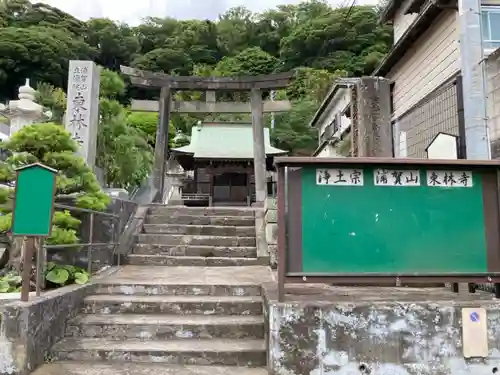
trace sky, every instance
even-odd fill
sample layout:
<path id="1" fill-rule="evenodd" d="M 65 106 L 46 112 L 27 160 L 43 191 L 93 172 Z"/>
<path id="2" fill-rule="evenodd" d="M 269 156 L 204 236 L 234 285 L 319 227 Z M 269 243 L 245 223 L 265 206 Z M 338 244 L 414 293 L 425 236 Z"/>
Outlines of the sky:
<path id="1" fill-rule="evenodd" d="M 128 23 L 132 25 L 137 25 L 143 17 L 152 16 L 164 17 L 168 16 L 180 19 L 216 19 L 219 14 L 223 13 L 231 7 L 243 5 L 253 11 L 257 12 L 283 4 L 297 4 L 303 0 L 82 0 L 42 0 L 43 2 L 59 8 L 83 20 L 95 17 L 104 17 L 119 21 Z M 350 0 L 328 0 L 333 6 L 346 5 L 351 5 Z M 357 0 L 357 4 L 375 4 L 378 0 Z"/>

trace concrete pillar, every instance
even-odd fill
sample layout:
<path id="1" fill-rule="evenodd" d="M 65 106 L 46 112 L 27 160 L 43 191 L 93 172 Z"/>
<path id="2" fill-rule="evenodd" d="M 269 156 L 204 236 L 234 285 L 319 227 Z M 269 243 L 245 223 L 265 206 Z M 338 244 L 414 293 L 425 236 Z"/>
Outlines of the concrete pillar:
<path id="1" fill-rule="evenodd" d="M 94 170 L 96 157 L 96 150 L 99 119 L 99 99 L 100 69 L 91 61 L 71 60 L 69 66 L 68 88 L 67 103 L 67 111 L 64 121 L 66 129 L 70 132 L 74 140 L 80 145 L 79 154 L 83 156 L 89 166 Z"/>
<path id="2" fill-rule="evenodd" d="M 485 68 L 484 59 L 481 10 L 481 1 L 477 0 L 458 0 L 457 26 L 459 31 L 459 41 L 460 59 L 462 79 L 464 112 L 464 127 L 466 151 L 466 155 L 467 159 L 486 160 L 491 158 L 491 153 L 489 141 L 489 133 L 487 121 L 486 90 Z"/>
<path id="3" fill-rule="evenodd" d="M 357 133 L 358 157 L 393 157 L 392 142 L 391 110 L 390 107 L 390 81 L 384 78 L 378 77 L 362 77 L 356 82 L 357 117 L 358 129 Z"/>
<path id="4" fill-rule="evenodd" d="M 153 201 L 155 203 L 162 203 L 165 184 L 164 182 L 166 171 L 166 166 L 168 158 L 168 131 L 170 119 L 171 91 L 169 87 L 162 87 L 161 92 L 158 124 L 156 134 L 155 153 L 154 168 L 153 172 L 154 176 L 154 185 L 155 193 Z"/>
<path id="5" fill-rule="evenodd" d="M 263 207 L 265 201 L 267 196 L 266 187 L 266 160 L 264 136 L 263 115 L 263 107 L 262 94 L 259 89 L 251 89 L 251 111 L 252 117 L 253 139 L 254 163 L 256 204 Z"/>

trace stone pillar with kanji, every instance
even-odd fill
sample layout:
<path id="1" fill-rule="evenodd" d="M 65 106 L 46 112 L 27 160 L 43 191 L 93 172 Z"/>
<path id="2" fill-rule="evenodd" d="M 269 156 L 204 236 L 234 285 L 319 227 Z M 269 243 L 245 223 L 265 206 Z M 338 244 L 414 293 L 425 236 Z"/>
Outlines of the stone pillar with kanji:
<path id="1" fill-rule="evenodd" d="M 72 137 L 79 145 L 79 154 L 84 157 L 90 168 L 95 169 L 96 149 L 99 120 L 99 97 L 100 69 L 94 62 L 90 61 L 71 60 L 69 66 L 69 71 L 67 101 L 67 110 L 65 118 L 65 127 L 71 133 Z"/>

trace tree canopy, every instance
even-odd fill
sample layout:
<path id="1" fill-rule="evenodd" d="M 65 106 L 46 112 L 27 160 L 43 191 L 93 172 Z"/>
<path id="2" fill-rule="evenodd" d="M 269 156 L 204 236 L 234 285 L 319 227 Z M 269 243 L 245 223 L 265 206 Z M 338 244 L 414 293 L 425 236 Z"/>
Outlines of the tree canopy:
<path id="1" fill-rule="evenodd" d="M 235 7 L 220 15 L 218 20 L 178 20 L 170 18 L 149 17 L 135 27 L 105 19 L 94 19 L 84 22 L 58 9 L 42 3 L 32 3 L 28 0 L 0 0 L 0 102 L 12 98 L 17 88 L 27 77 L 37 84 L 51 85 L 53 90 L 66 89 L 68 63 L 69 59 L 90 59 L 107 69 L 117 72 L 121 64 L 176 75 L 206 75 L 213 74 L 227 76 L 254 75 L 296 70 L 296 80 L 286 92 L 277 94 L 293 101 L 294 108 L 290 113 L 277 116 L 273 136 L 274 142 L 294 152 L 310 152 L 316 145 L 316 134 L 306 127 L 311 117 L 332 81 L 336 76 L 356 76 L 370 74 L 388 51 L 392 42 L 390 27 L 378 23 L 378 10 L 371 6 L 359 6 L 334 8 L 322 0 L 308 0 L 296 5 L 284 5 L 259 13 L 254 13 L 243 7 Z M 124 85 L 120 89 L 103 95 L 108 100 L 117 101 L 125 106 L 132 97 L 139 99 L 154 99 L 159 94 Z M 191 126 L 199 120 L 199 116 L 173 115 L 174 131 L 189 135 Z M 153 132 L 149 115 L 138 121 L 137 115 L 127 115 L 133 126 L 146 134 L 146 140 L 150 145 Z M 199 93 L 179 93 L 184 99 L 199 98 Z M 108 75 L 102 78 L 117 81 L 115 76 Z M 222 98 L 243 99 L 235 95 Z"/>

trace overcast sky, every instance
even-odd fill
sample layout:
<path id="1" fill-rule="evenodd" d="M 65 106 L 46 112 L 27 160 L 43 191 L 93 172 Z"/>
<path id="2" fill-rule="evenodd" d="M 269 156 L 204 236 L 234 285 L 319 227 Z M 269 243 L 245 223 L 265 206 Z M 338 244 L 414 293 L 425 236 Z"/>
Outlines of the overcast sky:
<path id="1" fill-rule="evenodd" d="M 219 14 L 234 6 L 243 5 L 254 11 L 261 11 L 282 4 L 296 4 L 301 2 L 301 0 L 42 0 L 44 2 L 57 7 L 83 20 L 94 17 L 104 17 L 133 24 L 139 23 L 141 19 L 147 16 L 168 16 L 180 19 L 216 19 Z M 328 0 L 333 6 L 344 5 L 350 5 L 350 0 Z M 378 0 L 358 0 L 357 4 L 375 4 Z"/>

